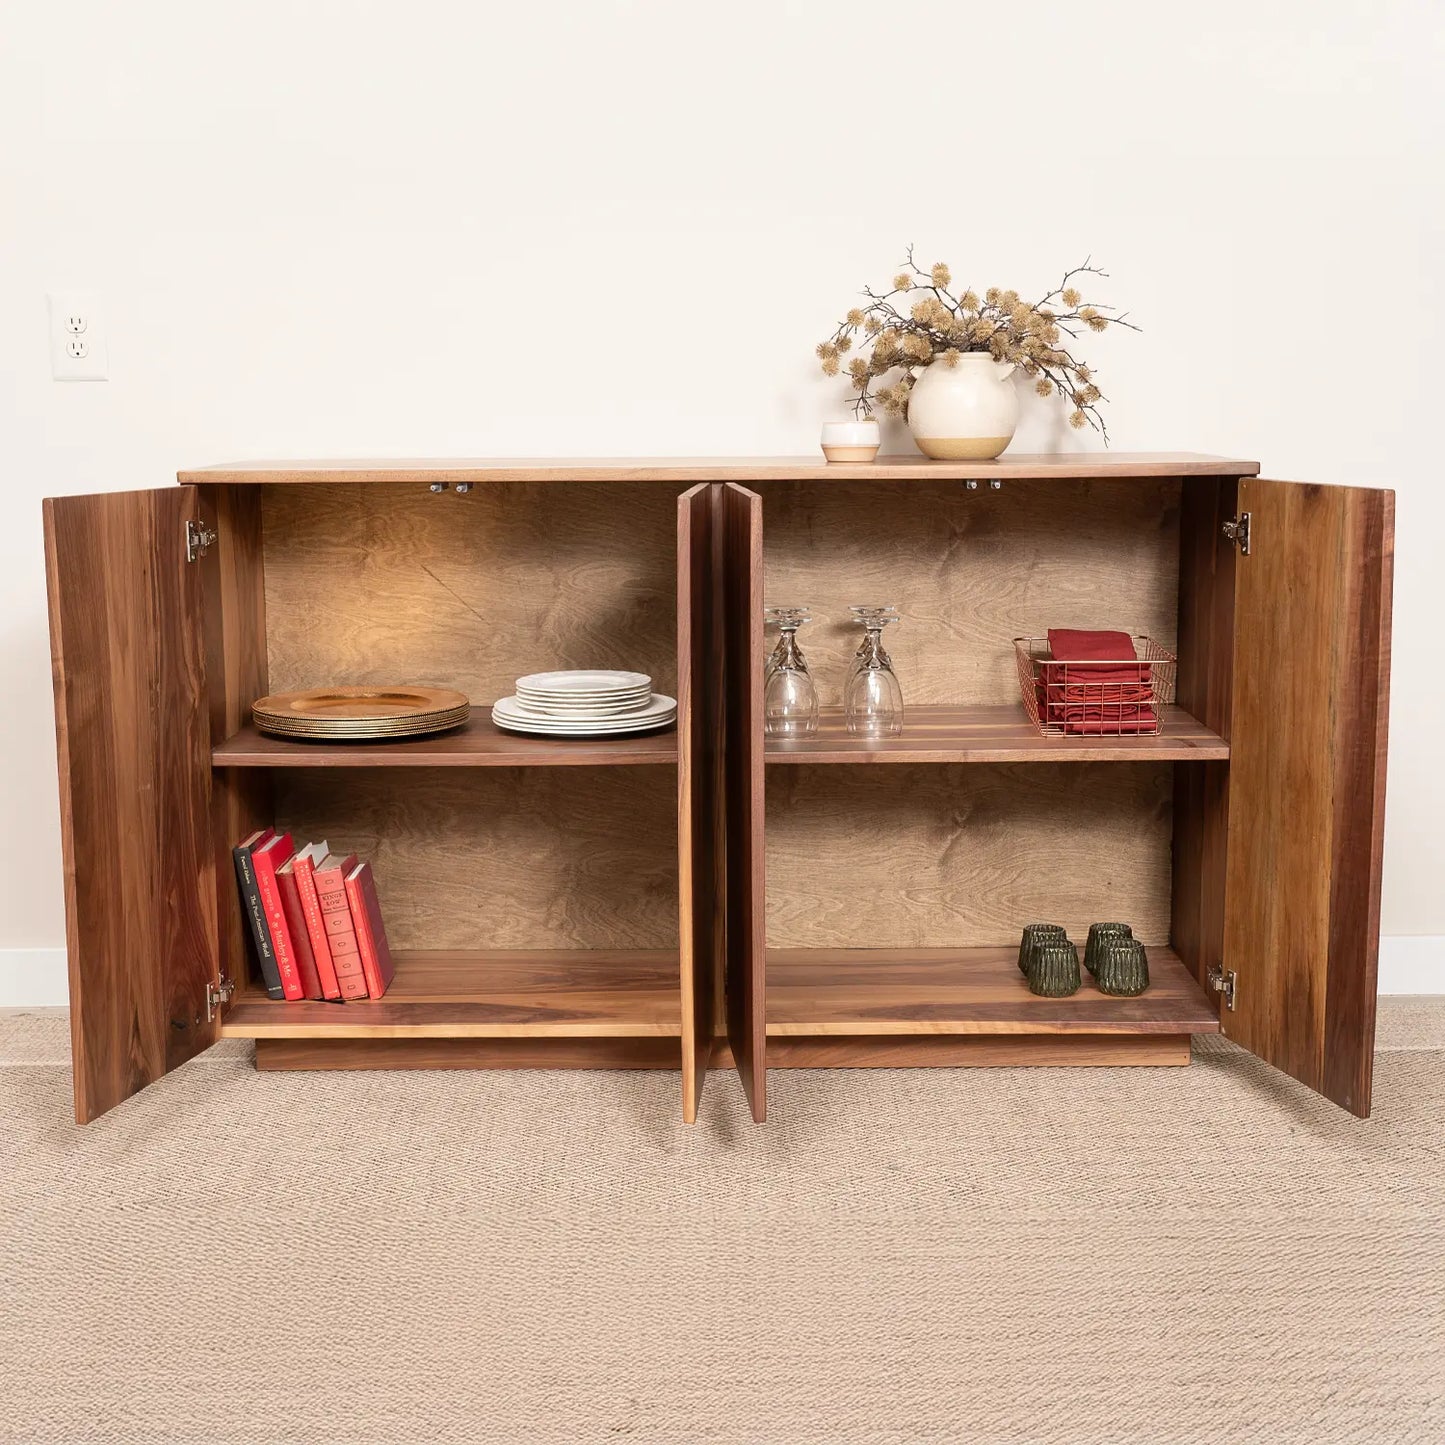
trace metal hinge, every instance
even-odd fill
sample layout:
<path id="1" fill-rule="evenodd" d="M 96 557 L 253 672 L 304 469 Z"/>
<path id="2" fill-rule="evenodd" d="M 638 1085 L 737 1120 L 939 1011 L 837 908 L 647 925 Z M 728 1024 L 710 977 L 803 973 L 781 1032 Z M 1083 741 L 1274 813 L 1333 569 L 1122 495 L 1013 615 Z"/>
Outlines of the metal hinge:
<path id="1" fill-rule="evenodd" d="M 1237 1002 L 1237 978 L 1235 970 L 1224 970 L 1222 966 L 1216 964 L 1209 967 L 1207 978 L 1210 989 L 1223 995 L 1226 1007 L 1230 1011 L 1235 1011 Z"/>
<path id="2" fill-rule="evenodd" d="M 206 1022 L 212 1022 L 219 1008 L 230 1001 L 235 991 L 235 984 L 223 976 L 215 983 L 208 982 L 206 988 Z"/>
<path id="3" fill-rule="evenodd" d="M 217 541 L 217 533 L 195 520 L 187 519 L 185 524 L 186 560 L 191 563 L 196 562 Z"/>
<path id="4" fill-rule="evenodd" d="M 1249 555 L 1251 548 L 1251 514 L 1247 511 L 1240 513 L 1238 518 L 1224 522 L 1222 526 L 1223 535 L 1237 544 L 1242 555 Z"/>

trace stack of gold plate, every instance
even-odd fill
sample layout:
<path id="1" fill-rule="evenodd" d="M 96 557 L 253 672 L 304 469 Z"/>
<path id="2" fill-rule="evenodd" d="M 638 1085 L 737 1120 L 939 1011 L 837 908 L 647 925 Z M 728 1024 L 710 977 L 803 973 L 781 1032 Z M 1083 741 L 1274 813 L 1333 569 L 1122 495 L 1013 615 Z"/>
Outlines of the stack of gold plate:
<path id="1" fill-rule="evenodd" d="M 266 696 L 253 703 L 253 718 L 259 731 L 279 737 L 325 741 L 378 741 L 431 734 L 459 726 L 469 718 L 470 704 L 462 693 L 442 688 L 383 685 L 367 687 L 333 687 Z"/>

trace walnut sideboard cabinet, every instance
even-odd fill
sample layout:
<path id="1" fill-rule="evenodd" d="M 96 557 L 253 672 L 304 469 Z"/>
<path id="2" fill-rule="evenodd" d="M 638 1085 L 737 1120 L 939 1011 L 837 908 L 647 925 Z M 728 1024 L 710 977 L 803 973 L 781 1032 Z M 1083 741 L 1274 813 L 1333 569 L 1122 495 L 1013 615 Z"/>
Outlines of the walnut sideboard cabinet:
<path id="1" fill-rule="evenodd" d="M 224 1036 L 255 1038 L 260 1069 L 644 1067 L 680 1071 L 682 1113 L 693 1120 L 709 1069 L 736 1068 L 759 1121 L 770 1067 L 1187 1064 L 1192 1033 L 1221 1033 L 1358 1116 L 1370 1111 L 1390 633 L 1393 493 L 1258 479 L 1256 463 L 1186 454 L 1066 454 L 952 464 L 905 457 L 846 467 L 805 459 L 251 463 L 182 472 L 179 487 L 46 500 L 45 527 L 60 773 L 76 1114 L 88 1122 Z M 398 971 L 383 1001 L 272 1002 L 250 969 L 229 850 L 256 827 L 271 824 L 373 859 Z M 1157 737 L 1045 738 L 1034 732 L 1019 698 L 1012 642 L 1056 626 L 1123 628 L 1178 652 L 1177 696 Z M 455 686 L 474 700 L 470 725 L 439 737 L 380 745 L 277 741 L 252 728 L 249 704 L 264 693 L 326 684 L 404 682 Z M 603 740 L 547 740 L 499 733 L 487 706 L 527 671 L 576 666 L 641 669 L 681 704 L 676 731 Z M 1153 987 L 1139 998 L 1031 996 L 1014 963 L 1023 923 L 1061 922 L 1079 939 L 1093 920 L 1125 920 L 1150 948 Z M 850 602 L 897 603 L 903 620 L 887 639 L 908 703 L 903 736 L 872 744 L 849 735 L 836 705 L 855 638 L 846 619 Z M 812 606 L 815 622 L 800 635 L 825 706 L 817 738 L 788 744 L 763 737 L 764 598 Z"/>

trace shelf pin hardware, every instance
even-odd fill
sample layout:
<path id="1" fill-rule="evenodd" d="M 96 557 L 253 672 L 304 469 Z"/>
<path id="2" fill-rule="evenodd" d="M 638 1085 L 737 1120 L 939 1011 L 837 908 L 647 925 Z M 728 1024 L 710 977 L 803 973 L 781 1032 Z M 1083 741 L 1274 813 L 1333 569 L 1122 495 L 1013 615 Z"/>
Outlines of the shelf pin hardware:
<path id="1" fill-rule="evenodd" d="M 996 478 L 994 479 L 990 479 L 989 486 L 992 491 L 999 491 L 1002 487 L 1002 481 Z"/>
<path id="2" fill-rule="evenodd" d="M 439 494 L 448 490 L 450 483 L 443 481 L 434 481 L 429 484 L 429 491 L 435 494 Z"/>
<path id="3" fill-rule="evenodd" d="M 1210 988 L 1223 996 L 1226 1008 L 1230 1011 L 1235 1011 L 1237 1006 L 1237 978 L 1235 970 L 1224 970 L 1222 965 L 1214 964 L 1209 967 L 1207 979 Z"/>
<path id="4" fill-rule="evenodd" d="M 979 486 L 978 479 L 967 479 L 964 483 L 965 489 L 969 491 L 977 491 Z"/>
<path id="5" fill-rule="evenodd" d="M 473 489 L 475 483 L 468 481 L 464 481 L 456 483 L 455 490 L 458 495 L 465 495 L 470 493 Z"/>

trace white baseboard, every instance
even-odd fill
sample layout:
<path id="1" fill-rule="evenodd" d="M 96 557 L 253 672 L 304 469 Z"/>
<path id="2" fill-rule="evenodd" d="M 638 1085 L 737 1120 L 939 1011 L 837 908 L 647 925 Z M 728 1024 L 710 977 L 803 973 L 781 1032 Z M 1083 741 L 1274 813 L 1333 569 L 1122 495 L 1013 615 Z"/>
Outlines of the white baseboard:
<path id="1" fill-rule="evenodd" d="M 65 950 L 61 948 L 0 949 L 0 1008 L 16 1008 L 65 1006 L 69 1000 Z M 1382 994 L 1445 994 L 1445 936 L 1384 936 L 1380 946 L 1378 992 Z"/>

